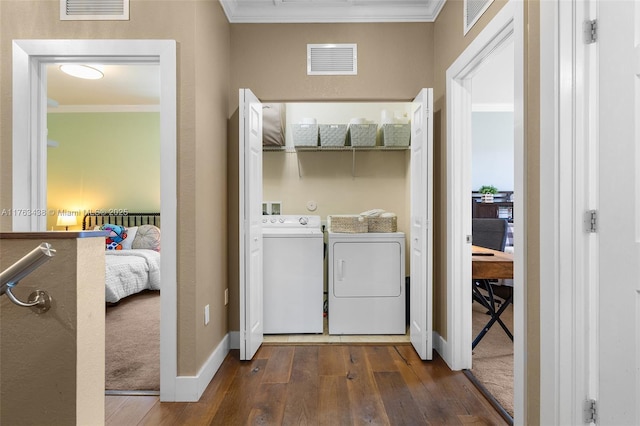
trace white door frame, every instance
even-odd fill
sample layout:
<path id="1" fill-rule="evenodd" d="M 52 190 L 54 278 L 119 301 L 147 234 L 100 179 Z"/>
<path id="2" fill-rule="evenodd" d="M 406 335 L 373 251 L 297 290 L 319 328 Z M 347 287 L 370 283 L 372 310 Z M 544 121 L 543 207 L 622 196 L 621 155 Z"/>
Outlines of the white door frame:
<path id="1" fill-rule="evenodd" d="M 160 92 L 161 182 L 161 207 L 163 247 L 161 269 L 162 282 L 160 344 L 160 372 L 161 386 L 160 397 L 162 401 L 173 401 L 182 399 L 177 386 L 177 262 L 177 176 L 176 149 L 177 145 L 176 62 L 176 43 L 172 40 L 13 40 L 13 209 L 46 210 L 46 187 L 47 183 L 46 162 L 46 78 L 46 65 L 53 62 L 78 61 L 98 58 L 101 62 L 122 64 L 147 62 L 159 64 L 161 84 Z M 46 216 L 13 217 L 13 231 L 46 231 Z"/>
<path id="2" fill-rule="evenodd" d="M 477 68 L 505 43 L 514 41 L 514 212 L 514 280 L 516 284 L 514 288 L 514 392 L 515 424 L 523 424 L 526 407 L 526 346 L 527 338 L 525 324 L 526 312 L 525 271 L 526 247 L 525 228 L 526 220 L 524 128 L 524 39 L 523 6 L 521 1 L 513 0 L 506 4 L 448 69 L 446 74 L 447 120 L 447 338 L 446 342 L 441 336 L 437 343 L 439 352 L 452 369 L 457 370 L 470 368 L 472 356 L 471 315 L 471 246 L 469 237 L 471 233 L 471 115 L 472 95 L 471 80 Z"/>
<path id="3" fill-rule="evenodd" d="M 540 239 L 540 424 L 584 424 L 584 402 L 596 395 L 597 357 L 597 235 L 586 232 L 586 211 L 597 208 L 597 142 L 596 44 L 584 44 L 583 23 L 595 17 L 595 3 L 585 0 L 540 2 L 540 189 Z"/>

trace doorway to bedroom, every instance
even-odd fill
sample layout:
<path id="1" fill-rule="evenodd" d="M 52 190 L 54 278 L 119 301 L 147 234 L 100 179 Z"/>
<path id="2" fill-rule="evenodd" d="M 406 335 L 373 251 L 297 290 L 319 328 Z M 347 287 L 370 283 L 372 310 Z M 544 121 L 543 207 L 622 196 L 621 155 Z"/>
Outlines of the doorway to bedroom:
<path id="1" fill-rule="evenodd" d="M 47 210 L 58 213 L 47 217 L 47 229 L 55 230 L 61 227 L 61 217 L 69 230 L 111 229 L 106 249 L 105 387 L 108 394 L 160 394 L 160 257 L 154 245 L 144 244 L 150 232 L 160 231 L 160 71 L 158 64 L 77 64 L 67 73 L 69 64 L 53 63 L 47 65 Z M 155 213 L 152 222 L 146 213 Z M 94 73 L 86 75 L 77 71 Z"/>
<path id="2" fill-rule="evenodd" d="M 47 209 L 47 150 L 56 148 L 47 148 L 47 116 L 46 68 L 48 64 L 63 63 L 93 63 L 129 65 L 154 64 L 158 66 L 160 78 L 159 128 L 160 140 L 160 161 L 162 172 L 160 179 L 160 211 L 162 219 L 162 262 L 160 266 L 163 296 L 160 302 L 160 370 L 161 382 L 160 397 L 162 401 L 176 401 L 177 357 L 177 333 L 175 326 L 177 319 L 176 249 L 177 213 L 176 186 L 177 178 L 176 149 L 177 142 L 176 63 L 176 42 L 172 40 L 13 40 L 13 180 L 13 205 L 31 209 Z M 47 229 L 47 217 L 25 216 L 13 221 L 13 231 L 43 231 Z M 108 145 L 89 155 L 102 157 L 106 163 L 126 153 L 111 152 Z M 63 141 L 50 138 L 53 146 L 57 142 L 59 148 Z M 134 184 L 144 186 L 145 181 Z"/>

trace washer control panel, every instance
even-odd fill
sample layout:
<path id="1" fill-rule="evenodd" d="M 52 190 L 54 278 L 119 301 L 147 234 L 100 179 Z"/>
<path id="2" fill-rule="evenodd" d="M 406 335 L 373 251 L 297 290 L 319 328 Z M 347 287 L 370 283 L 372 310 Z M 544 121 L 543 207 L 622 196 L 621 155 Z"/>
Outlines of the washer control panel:
<path id="1" fill-rule="evenodd" d="M 292 215 L 263 215 L 262 220 L 263 227 L 272 227 L 317 228 L 321 228 L 321 223 L 320 216 Z"/>

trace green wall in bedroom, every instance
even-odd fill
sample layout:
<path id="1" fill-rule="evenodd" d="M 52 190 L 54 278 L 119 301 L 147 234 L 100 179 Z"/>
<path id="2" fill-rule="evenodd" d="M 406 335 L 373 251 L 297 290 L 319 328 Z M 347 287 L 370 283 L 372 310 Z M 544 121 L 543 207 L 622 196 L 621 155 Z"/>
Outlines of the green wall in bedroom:
<path id="1" fill-rule="evenodd" d="M 59 146 L 47 148 L 47 198 L 48 214 L 47 229 L 60 229 L 55 226 L 57 214 L 51 214 L 60 210 L 79 212 L 78 225 L 69 229 L 81 229 L 81 218 L 85 211 L 99 209 L 127 209 L 131 211 L 156 212 L 160 207 L 160 117 L 158 112 L 110 112 L 106 113 L 48 113 L 48 139 L 56 141 Z"/>

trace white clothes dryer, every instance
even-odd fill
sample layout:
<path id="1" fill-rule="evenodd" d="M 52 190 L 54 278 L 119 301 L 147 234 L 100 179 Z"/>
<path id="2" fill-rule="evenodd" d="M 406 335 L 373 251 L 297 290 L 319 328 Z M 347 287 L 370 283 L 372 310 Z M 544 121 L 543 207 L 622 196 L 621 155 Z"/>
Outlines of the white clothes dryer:
<path id="1" fill-rule="evenodd" d="M 405 300 L 405 234 L 401 232 L 389 233 L 342 233 L 328 232 L 328 312 L 329 334 L 406 334 Z"/>
<path id="2" fill-rule="evenodd" d="M 262 220 L 264 257 L 263 268 L 263 320 L 264 334 L 323 333 L 323 301 L 324 241 L 320 216 L 286 215 L 265 215 Z"/>

